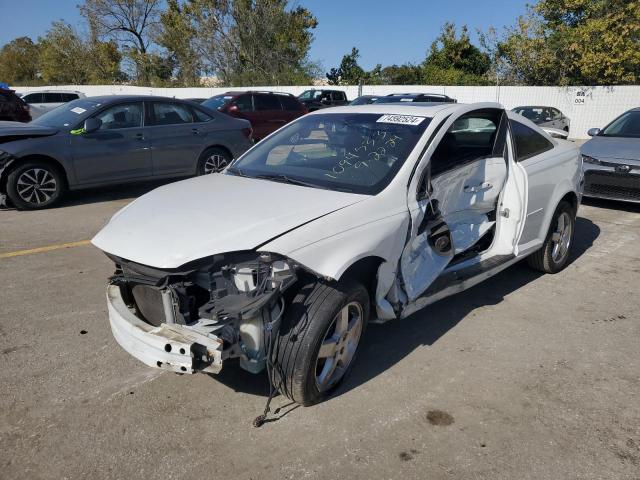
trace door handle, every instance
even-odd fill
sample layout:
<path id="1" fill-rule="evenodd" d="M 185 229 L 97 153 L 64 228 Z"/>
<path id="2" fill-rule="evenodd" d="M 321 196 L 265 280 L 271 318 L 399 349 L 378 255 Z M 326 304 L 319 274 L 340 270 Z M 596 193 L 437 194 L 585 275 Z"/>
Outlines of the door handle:
<path id="1" fill-rule="evenodd" d="M 476 193 L 488 190 L 494 187 L 491 183 L 486 182 L 479 185 L 473 186 L 468 185 L 464 187 L 464 192 L 469 193 Z"/>
<path id="2" fill-rule="evenodd" d="M 198 128 L 192 128 L 192 131 L 193 135 L 199 135 L 199 133 L 200 133 Z"/>
<path id="3" fill-rule="evenodd" d="M 135 135 L 135 138 L 138 140 L 145 140 L 144 134 L 143 133 L 139 133 Z"/>

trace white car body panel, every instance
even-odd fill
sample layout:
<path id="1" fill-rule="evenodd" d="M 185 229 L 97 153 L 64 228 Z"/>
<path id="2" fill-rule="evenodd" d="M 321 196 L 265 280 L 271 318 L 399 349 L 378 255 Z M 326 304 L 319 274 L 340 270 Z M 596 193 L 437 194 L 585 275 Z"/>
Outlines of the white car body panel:
<path id="1" fill-rule="evenodd" d="M 253 249 L 286 231 L 331 212 L 364 200 L 366 196 L 291 185 L 264 180 L 227 175 L 208 175 L 165 185 L 139 198 L 116 214 L 112 219 L 91 241 L 94 245 L 104 251 L 141 264 L 161 268 L 176 268 L 188 262 L 219 253 Z"/>

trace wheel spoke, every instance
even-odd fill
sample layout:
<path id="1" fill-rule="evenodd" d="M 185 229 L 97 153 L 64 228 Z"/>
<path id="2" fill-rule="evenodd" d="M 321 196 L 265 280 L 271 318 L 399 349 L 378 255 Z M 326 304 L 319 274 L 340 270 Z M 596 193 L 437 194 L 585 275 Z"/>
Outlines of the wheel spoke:
<path id="1" fill-rule="evenodd" d="M 322 358 L 333 357 L 337 350 L 337 345 L 338 339 L 333 336 L 327 339 L 322 343 L 319 351 L 318 358 Z"/>
<path id="2" fill-rule="evenodd" d="M 341 335 L 346 332 L 347 332 L 349 323 L 349 310 L 348 306 L 345 306 L 338 315 L 336 319 L 336 329 L 335 327 L 336 334 Z"/>
<path id="3" fill-rule="evenodd" d="M 321 389 L 323 389 L 329 386 L 329 381 L 336 368 L 337 364 L 336 358 L 330 357 L 325 361 L 324 365 L 320 374 L 317 378 L 318 383 Z"/>

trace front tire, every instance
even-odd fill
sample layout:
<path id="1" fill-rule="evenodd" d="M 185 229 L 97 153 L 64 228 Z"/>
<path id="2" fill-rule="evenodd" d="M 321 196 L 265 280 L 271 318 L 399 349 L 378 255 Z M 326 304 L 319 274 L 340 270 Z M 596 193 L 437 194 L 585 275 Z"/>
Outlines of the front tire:
<path id="1" fill-rule="evenodd" d="M 568 202 L 562 201 L 558 206 L 552 219 L 551 224 L 544 243 L 540 249 L 527 258 L 528 264 L 534 269 L 546 273 L 556 274 L 565 268 L 568 263 L 573 235 L 575 228 L 576 211 Z"/>
<path id="2" fill-rule="evenodd" d="M 198 176 L 221 172 L 234 160 L 228 152 L 220 148 L 213 147 L 205 150 L 201 155 L 198 161 L 197 174 Z"/>
<path id="3" fill-rule="evenodd" d="M 66 185 L 65 179 L 58 169 L 45 162 L 29 161 L 19 165 L 8 174 L 7 181 L 7 195 L 15 207 L 20 210 L 33 210 L 47 208 L 58 202 L 63 195 Z"/>
<path id="4" fill-rule="evenodd" d="M 309 406 L 324 400 L 339 386 L 349 373 L 355 361 L 369 315 L 369 296 L 365 287 L 353 281 L 346 280 L 335 284 L 311 283 L 303 286 L 296 295 L 284 316 L 279 335 L 274 339 L 272 381 L 286 397 L 304 406 Z"/>

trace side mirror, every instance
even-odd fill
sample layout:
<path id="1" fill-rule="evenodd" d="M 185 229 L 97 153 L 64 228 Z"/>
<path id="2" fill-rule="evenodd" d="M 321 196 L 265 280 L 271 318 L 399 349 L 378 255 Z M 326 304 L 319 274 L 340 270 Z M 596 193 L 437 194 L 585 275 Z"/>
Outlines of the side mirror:
<path id="1" fill-rule="evenodd" d="M 592 137 L 597 136 L 600 132 L 601 130 L 598 128 L 592 128 L 588 130 L 587 134 Z"/>
<path id="2" fill-rule="evenodd" d="M 235 105 L 230 105 L 227 110 L 230 113 L 238 113 L 240 110 L 238 106 L 234 104 Z"/>
<path id="3" fill-rule="evenodd" d="M 96 131 L 101 127 L 102 123 L 103 122 L 99 119 L 95 118 L 89 118 L 85 120 L 84 125 L 84 133 L 92 133 Z"/>

